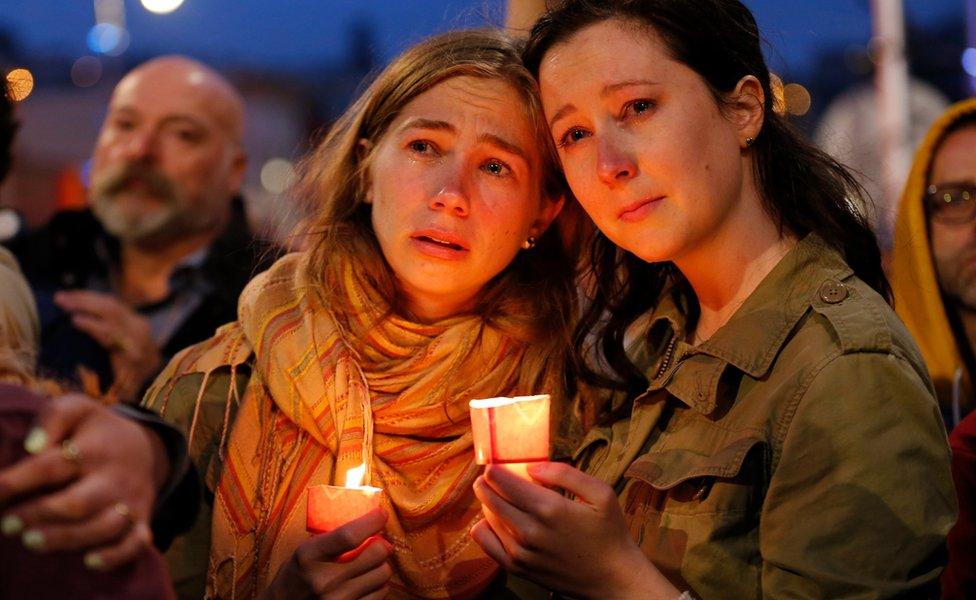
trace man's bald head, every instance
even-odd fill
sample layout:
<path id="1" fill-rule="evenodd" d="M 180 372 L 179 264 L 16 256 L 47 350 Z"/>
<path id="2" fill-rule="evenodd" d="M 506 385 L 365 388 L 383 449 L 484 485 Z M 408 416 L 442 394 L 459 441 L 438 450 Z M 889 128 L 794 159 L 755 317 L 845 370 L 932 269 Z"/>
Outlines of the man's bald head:
<path id="1" fill-rule="evenodd" d="M 242 142 L 244 117 L 244 101 L 240 94 L 222 75 L 200 62 L 187 57 L 176 55 L 169 55 L 150 60 L 133 69 L 118 83 L 113 94 L 112 103 L 119 96 L 124 96 L 126 89 L 134 85 L 145 85 L 159 88 L 160 93 L 183 96 L 199 102 L 213 113 L 213 117 L 236 144 Z"/>
<path id="2" fill-rule="evenodd" d="M 159 244 L 190 234 L 219 229 L 229 216 L 230 200 L 241 186 L 246 162 L 242 147 L 244 108 L 240 95 L 222 76 L 203 64 L 185 57 L 167 56 L 149 61 L 132 70 L 116 85 L 95 150 L 92 169 L 91 201 L 95 213 L 110 232 L 124 240 Z"/>

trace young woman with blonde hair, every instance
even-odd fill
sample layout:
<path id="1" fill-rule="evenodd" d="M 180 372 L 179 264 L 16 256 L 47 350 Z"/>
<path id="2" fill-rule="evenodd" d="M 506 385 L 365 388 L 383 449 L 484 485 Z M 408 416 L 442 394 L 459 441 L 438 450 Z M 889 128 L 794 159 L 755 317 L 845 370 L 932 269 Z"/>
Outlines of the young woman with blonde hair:
<path id="1" fill-rule="evenodd" d="M 481 511 L 470 486 L 481 469 L 474 463 L 467 402 L 473 398 L 548 392 L 560 403 L 573 302 L 573 263 L 551 223 L 562 206 L 563 186 L 531 76 L 521 64 L 517 47 L 500 32 L 452 32 L 424 41 L 394 61 L 339 120 L 305 163 L 300 196 L 317 206 L 303 252 L 289 255 L 251 282 L 240 298 L 238 321 L 220 329 L 214 338 L 178 354 L 151 389 L 145 404 L 186 428 L 192 456 L 214 495 L 211 542 L 203 531 L 196 550 L 209 545 L 208 595 L 227 598 L 253 595 L 379 597 L 386 593 L 423 598 L 472 597 L 484 591 L 499 569 L 467 535 Z M 309 537 L 305 530 L 306 488 L 315 483 L 343 483 L 347 471 L 365 462 L 368 483 L 385 489 L 385 515 L 373 514 L 333 533 Z M 382 530 L 387 541 L 369 542 L 355 560 L 340 563 L 336 558 Z"/>

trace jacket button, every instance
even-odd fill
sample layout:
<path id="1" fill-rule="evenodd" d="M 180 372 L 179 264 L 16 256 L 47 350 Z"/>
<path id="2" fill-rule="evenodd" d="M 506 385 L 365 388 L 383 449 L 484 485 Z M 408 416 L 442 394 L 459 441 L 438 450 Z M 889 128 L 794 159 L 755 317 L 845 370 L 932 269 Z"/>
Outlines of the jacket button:
<path id="1" fill-rule="evenodd" d="M 821 286 L 819 290 L 819 295 L 822 300 L 829 304 L 836 304 L 841 302 L 848 297 L 849 293 L 848 288 L 842 283 L 832 280 L 826 280 Z"/>

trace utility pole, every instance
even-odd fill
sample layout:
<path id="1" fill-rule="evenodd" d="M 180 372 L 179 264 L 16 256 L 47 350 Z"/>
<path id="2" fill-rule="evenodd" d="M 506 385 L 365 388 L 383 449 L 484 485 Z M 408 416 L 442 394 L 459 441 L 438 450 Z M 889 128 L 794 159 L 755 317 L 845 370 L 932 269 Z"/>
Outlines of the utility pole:
<path id="1" fill-rule="evenodd" d="M 892 231 L 896 206 L 911 165 L 911 150 L 909 146 L 909 76 L 906 55 L 904 12 L 902 0 L 871 0 L 874 35 L 872 42 L 876 63 L 876 72 L 875 76 L 878 104 L 879 129 L 881 133 L 882 179 L 883 197 L 879 203 L 878 227 L 887 232 Z"/>

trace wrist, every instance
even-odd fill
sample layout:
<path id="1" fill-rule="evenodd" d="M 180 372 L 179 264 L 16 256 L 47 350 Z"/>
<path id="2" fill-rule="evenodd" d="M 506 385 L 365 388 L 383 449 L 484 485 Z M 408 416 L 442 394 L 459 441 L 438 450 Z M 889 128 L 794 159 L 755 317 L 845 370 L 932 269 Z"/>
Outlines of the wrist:
<path id="1" fill-rule="evenodd" d="M 635 544 L 625 559 L 614 562 L 618 567 L 620 585 L 618 587 L 619 593 L 614 595 L 621 600 L 631 600 L 635 599 L 650 600 L 678 600 L 682 592 L 677 588 L 663 575 Z"/>
<path id="2" fill-rule="evenodd" d="M 151 450 L 153 465 L 153 483 L 154 489 L 157 494 L 161 493 L 169 480 L 171 471 L 171 465 L 167 449 L 165 445 L 158 435 L 150 427 L 140 426 L 139 429 L 148 441 Z"/>

